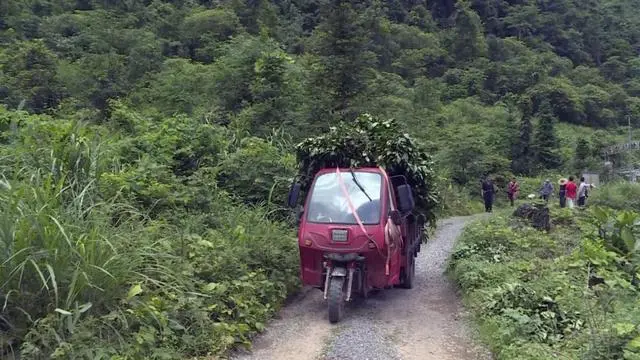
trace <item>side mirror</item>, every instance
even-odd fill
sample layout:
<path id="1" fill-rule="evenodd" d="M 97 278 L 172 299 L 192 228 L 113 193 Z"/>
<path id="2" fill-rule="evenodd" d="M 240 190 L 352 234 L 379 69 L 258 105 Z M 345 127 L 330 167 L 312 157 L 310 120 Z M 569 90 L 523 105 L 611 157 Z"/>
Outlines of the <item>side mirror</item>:
<path id="1" fill-rule="evenodd" d="M 402 218 L 400 212 L 397 210 L 391 210 L 389 216 L 390 218 L 394 225 L 401 225 L 402 223 Z"/>
<path id="2" fill-rule="evenodd" d="M 287 204 L 289 208 L 295 208 L 295 207 L 297 203 L 298 199 L 301 189 L 301 184 L 296 182 L 291 185 L 288 196 Z"/>
<path id="3" fill-rule="evenodd" d="M 410 186 L 406 184 L 402 185 L 398 185 L 397 189 L 398 209 L 403 213 L 412 211 L 415 207 L 415 201 L 413 195 L 412 190 Z"/>

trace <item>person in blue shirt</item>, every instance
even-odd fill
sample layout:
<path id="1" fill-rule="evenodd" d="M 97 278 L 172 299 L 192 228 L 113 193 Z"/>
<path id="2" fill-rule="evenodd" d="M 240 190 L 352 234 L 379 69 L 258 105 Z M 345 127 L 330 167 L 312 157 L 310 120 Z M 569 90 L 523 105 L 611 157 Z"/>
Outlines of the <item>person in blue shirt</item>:
<path id="1" fill-rule="evenodd" d="M 544 198 L 545 202 L 548 202 L 549 198 L 554 191 L 554 187 L 552 183 L 551 183 L 549 179 L 546 179 L 543 184 L 540 190 L 540 194 L 543 200 Z"/>

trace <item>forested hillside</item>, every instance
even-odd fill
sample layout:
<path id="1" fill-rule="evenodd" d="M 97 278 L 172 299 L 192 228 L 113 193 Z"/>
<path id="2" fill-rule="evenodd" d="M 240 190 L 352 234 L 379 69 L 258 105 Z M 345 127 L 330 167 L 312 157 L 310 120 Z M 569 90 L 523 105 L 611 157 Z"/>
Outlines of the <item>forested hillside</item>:
<path id="1" fill-rule="evenodd" d="M 210 0 L 9 0 L 0 3 L 0 117 L 0 300 L 0 339 L 4 349 L 22 349 L 23 358 L 98 358 L 118 354 L 125 358 L 218 354 L 249 340 L 297 284 L 297 254 L 287 213 L 280 208 L 296 166 L 291 145 L 305 137 L 325 131 L 331 124 L 367 112 L 378 118 L 396 118 L 412 136 L 422 141 L 437 161 L 442 213 L 466 201 L 466 193 L 454 189 L 476 183 L 480 176 L 576 171 L 600 166 L 599 150 L 626 137 L 626 121 L 640 125 L 640 1 L 628 0 L 466 1 Z"/>
<path id="2" fill-rule="evenodd" d="M 149 1 L 3 1 L 0 23 L 2 50 L 0 99 L 10 108 L 20 107 L 32 112 L 113 124 L 114 98 L 146 117 L 154 119 L 182 113 L 194 120 L 227 126 L 244 133 L 263 136 L 280 127 L 295 138 L 322 130 L 329 122 L 365 111 L 384 117 L 397 117 L 412 132 L 427 140 L 440 156 L 455 181 L 463 184 L 485 171 L 527 173 L 570 164 L 576 141 L 571 129 L 554 133 L 554 123 L 565 123 L 604 129 L 627 124 L 627 115 L 635 126 L 640 122 L 640 61 L 637 56 L 640 20 L 635 14 L 638 3 L 630 0 L 600 1 L 433 1 Z M 598 131 L 586 137 L 589 155 L 596 155 L 603 144 L 614 141 L 610 132 Z"/>

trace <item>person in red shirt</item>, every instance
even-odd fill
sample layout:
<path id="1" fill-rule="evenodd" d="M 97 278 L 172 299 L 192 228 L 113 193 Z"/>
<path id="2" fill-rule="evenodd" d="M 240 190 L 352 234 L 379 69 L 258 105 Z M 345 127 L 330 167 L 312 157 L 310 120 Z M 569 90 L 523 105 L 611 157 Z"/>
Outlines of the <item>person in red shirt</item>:
<path id="1" fill-rule="evenodd" d="M 577 185 L 573 182 L 574 178 L 573 176 L 570 176 L 568 181 L 566 185 L 566 192 L 567 204 L 568 208 L 573 208 L 577 195 Z"/>
<path id="2" fill-rule="evenodd" d="M 519 185 L 514 176 L 509 183 L 508 185 L 507 192 L 508 198 L 510 202 L 511 206 L 514 206 L 514 202 L 518 196 L 519 194 Z"/>

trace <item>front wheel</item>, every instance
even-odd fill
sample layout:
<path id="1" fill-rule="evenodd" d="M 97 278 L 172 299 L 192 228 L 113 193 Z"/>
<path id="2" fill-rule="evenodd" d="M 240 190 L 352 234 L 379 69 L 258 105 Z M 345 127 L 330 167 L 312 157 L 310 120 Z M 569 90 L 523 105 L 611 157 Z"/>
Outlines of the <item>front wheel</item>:
<path id="1" fill-rule="evenodd" d="M 415 258 L 412 254 L 408 254 L 407 259 L 407 266 L 404 270 L 403 278 L 402 287 L 408 289 L 412 289 L 414 285 L 415 273 Z"/>
<path id="2" fill-rule="evenodd" d="M 345 303 L 343 289 L 344 291 L 344 285 L 345 277 L 332 277 L 330 281 L 327 297 L 328 301 L 328 309 L 329 321 L 332 323 L 337 323 L 342 317 L 344 311 L 344 307 Z"/>

